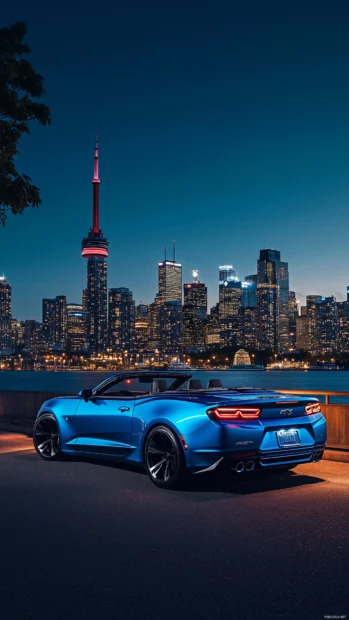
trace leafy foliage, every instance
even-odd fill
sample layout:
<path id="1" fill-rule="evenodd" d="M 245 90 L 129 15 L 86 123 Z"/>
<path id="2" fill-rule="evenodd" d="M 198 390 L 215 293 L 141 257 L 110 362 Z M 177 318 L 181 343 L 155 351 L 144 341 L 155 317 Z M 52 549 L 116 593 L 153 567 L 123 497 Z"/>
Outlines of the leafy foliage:
<path id="1" fill-rule="evenodd" d="M 23 134 L 30 134 L 29 121 L 37 121 L 42 125 L 51 124 L 50 110 L 47 106 L 36 101 L 44 94 L 43 77 L 37 73 L 29 62 L 24 56 L 30 54 L 31 50 L 24 40 L 28 29 L 24 23 L 16 23 L 6 27 L 0 28 L 0 221 L 4 225 L 9 211 L 15 214 L 23 213 L 25 207 L 38 207 L 41 202 L 39 189 L 32 182 L 30 177 L 17 171 L 15 163 L 15 157 L 18 153 L 18 142 Z"/>

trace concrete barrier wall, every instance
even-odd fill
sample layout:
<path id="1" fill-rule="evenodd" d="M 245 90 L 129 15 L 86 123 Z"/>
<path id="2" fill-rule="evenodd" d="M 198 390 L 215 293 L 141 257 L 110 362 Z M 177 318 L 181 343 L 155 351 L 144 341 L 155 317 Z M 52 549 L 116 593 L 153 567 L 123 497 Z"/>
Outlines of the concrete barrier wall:
<path id="1" fill-rule="evenodd" d="M 37 413 L 43 402 L 57 396 L 62 396 L 62 394 L 50 392 L 7 391 L 0 391 L 0 423 L 32 425 L 35 419 Z M 342 405 L 335 404 L 331 405 L 322 405 L 322 410 L 327 420 L 328 435 L 327 440 L 327 445 L 349 450 L 349 405 Z"/>
<path id="2" fill-rule="evenodd" d="M 62 396 L 63 394 L 48 392 L 13 391 L 0 391 L 0 422 L 11 423 L 33 424 L 37 413 L 43 403 L 48 400 L 57 396 Z"/>

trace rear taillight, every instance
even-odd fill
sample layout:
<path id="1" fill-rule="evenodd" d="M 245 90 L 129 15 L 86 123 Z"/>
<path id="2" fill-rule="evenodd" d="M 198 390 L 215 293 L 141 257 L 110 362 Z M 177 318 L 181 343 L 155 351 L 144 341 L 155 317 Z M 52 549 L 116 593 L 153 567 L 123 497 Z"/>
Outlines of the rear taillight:
<path id="1" fill-rule="evenodd" d="M 260 417 L 261 410 L 257 408 L 243 407 L 218 407 L 211 409 L 207 410 L 207 413 L 210 418 L 214 420 L 239 420 L 256 419 Z"/>
<path id="2" fill-rule="evenodd" d="M 316 403 L 311 403 L 305 406 L 305 411 L 306 415 L 311 415 L 317 413 L 319 413 L 321 410 L 321 406 L 319 402 L 314 402 Z"/>

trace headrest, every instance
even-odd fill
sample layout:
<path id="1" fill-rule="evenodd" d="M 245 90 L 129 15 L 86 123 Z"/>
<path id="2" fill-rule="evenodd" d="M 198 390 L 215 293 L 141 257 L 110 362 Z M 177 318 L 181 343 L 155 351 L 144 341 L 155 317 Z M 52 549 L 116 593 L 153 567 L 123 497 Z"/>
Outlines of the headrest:
<path id="1" fill-rule="evenodd" d="M 213 388 L 221 388 L 223 387 L 221 381 L 218 379 L 210 379 L 208 382 L 207 387 L 208 389 Z"/>
<path id="2" fill-rule="evenodd" d="M 188 383 L 188 389 L 191 390 L 200 390 L 202 389 L 202 385 L 200 380 L 195 379 L 191 379 Z"/>
<path id="3" fill-rule="evenodd" d="M 152 384 L 152 393 L 165 392 L 167 389 L 167 384 L 166 380 L 162 379 L 157 379 L 159 380 L 154 380 Z"/>

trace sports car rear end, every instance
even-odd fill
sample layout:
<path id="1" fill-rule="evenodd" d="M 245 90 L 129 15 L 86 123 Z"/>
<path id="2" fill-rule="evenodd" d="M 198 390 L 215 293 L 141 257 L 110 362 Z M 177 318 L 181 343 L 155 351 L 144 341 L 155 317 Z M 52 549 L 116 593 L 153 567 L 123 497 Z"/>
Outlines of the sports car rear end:
<path id="1" fill-rule="evenodd" d="M 230 395 L 226 392 L 217 392 L 217 404 L 206 408 L 207 422 L 195 432 L 188 434 L 185 440 L 190 451 L 190 468 L 197 471 L 211 470 L 223 465 L 240 472 L 284 466 L 292 467 L 298 464 L 321 460 L 324 451 L 326 438 L 326 421 L 321 412 L 321 406 L 317 399 L 299 398 L 273 393 L 261 393 L 257 391 L 245 392 L 238 395 Z"/>

